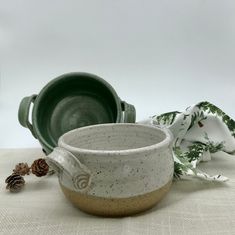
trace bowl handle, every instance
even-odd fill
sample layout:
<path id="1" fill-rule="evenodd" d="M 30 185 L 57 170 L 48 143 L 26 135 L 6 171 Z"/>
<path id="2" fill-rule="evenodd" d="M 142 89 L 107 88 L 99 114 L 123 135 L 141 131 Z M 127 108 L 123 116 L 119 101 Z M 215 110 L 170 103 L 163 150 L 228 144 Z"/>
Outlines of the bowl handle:
<path id="1" fill-rule="evenodd" d="M 121 101 L 121 103 L 122 111 L 124 112 L 124 116 L 123 121 L 125 123 L 135 123 L 136 117 L 136 111 L 134 106 L 124 101 Z"/>
<path id="2" fill-rule="evenodd" d="M 21 125 L 24 127 L 28 128 L 31 132 L 33 136 L 37 139 L 37 137 L 35 133 L 34 132 L 33 125 L 29 122 L 29 118 L 30 106 L 32 102 L 33 104 L 35 100 L 37 96 L 38 95 L 31 95 L 33 96 L 25 97 L 23 98 L 20 104 L 18 112 L 18 119 Z"/>
<path id="3" fill-rule="evenodd" d="M 71 184 L 72 190 L 82 192 L 86 191 L 89 187 L 91 182 L 91 173 L 89 169 L 83 164 L 70 152 L 61 147 L 58 147 L 54 148 L 53 152 L 46 156 L 46 160 L 49 166 L 58 174 L 60 181 L 64 182 L 64 180 L 70 184 Z"/>

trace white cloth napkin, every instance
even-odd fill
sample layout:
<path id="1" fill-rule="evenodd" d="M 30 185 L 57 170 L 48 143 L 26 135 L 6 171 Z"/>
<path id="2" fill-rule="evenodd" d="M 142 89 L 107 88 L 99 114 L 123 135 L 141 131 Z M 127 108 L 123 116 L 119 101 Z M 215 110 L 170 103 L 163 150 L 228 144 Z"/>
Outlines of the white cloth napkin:
<path id="1" fill-rule="evenodd" d="M 183 112 L 175 111 L 153 116 L 146 120 L 139 122 L 142 123 L 169 128 L 174 136 L 173 149 L 175 164 L 175 170 L 174 174 L 177 179 L 184 175 L 187 176 L 195 176 L 206 180 L 223 182 L 229 179 L 225 176 L 218 174 L 213 176 L 201 171 L 198 167 L 198 163 L 211 160 L 211 153 L 215 153 L 221 151 L 231 154 L 235 154 L 235 121 L 232 119 L 220 109 L 214 105 L 206 101 L 190 106 Z"/>

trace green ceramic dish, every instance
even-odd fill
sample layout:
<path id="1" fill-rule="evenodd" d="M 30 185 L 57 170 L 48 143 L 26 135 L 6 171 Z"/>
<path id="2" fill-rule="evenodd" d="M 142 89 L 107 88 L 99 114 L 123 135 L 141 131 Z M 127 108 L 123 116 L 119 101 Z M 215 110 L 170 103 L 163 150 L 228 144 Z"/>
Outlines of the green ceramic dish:
<path id="1" fill-rule="evenodd" d="M 135 122 L 135 110 L 134 106 L 120 100 L 117 94 L 110 84 L 101 78 L 95 75 L 87 73 L 68 73 L 54 79 L 45 86 L 38 95 L 33 95 L 22 99 L 19 109 L 18 118 L 21 125 L 31 130 L 33 136 L 39 140 L 46 154 L 50 153 L 57 144 L 59 137 L 70 130 L 85 126 L 104 123 Z M 29 111 L 31 103 L 34 103 L 32 113 L 32 125 L 29 121 Z"/>

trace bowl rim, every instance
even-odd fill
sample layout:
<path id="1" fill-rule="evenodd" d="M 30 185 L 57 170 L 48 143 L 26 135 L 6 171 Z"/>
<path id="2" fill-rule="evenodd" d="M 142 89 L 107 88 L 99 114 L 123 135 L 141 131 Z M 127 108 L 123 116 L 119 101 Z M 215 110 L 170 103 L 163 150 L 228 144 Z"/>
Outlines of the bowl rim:
<path id="1" fill-rule="evenodd" d="M 38 125 L 38 117 L 37 119 L 38 113 L 38 107 L 43 97 L 49 88 L 56 85 L 56 83 L 58 83 L 62 82 L 66 79 L 76 76 L 79 78 L 85 76 L 83 77 L 88 77 L 97 81 L 101 83 L 106 87 L 107 87 L 113 96 L 116 104 L 117 109 L 117 113 L 116 122 L 122 121 L 121 120 L 122 116 L 121 115 L 122 110 L 121 107 L 121 100 L 114 89 L 107 81 L 100 77 L 94 74 L 85 72 L 68 72 L 70 73 L 65 73 L 53 79 L 46 84 L 40 91 L 35 101 L 32 114 L 32 121 L 35 132 L 39 140 L 42 144 L 44 146 L 52 151 L 55 146 L 56 148 L 56 145 L 50 144 L 41 131 L 42 128 Z"/>
<path id="2" fill-rule="evenodd" d="M 127 155 L 139 154 L 141 153 L 145 154 L 149 152 L 151 152 L 157 149 L 160 150 L 166 149 L 172 147 L 173 137 L 173 135 L 170 130 L 164 127 L 157 126 L 153 125 L 149 125 L 136 123 L 109 123 L 107 124 L 100 124 L 88 126 L 83 127 L 72 130 L 64 134 L 60 137 L 58 142 L 58 146 L 64 148 L 69 151 L 83 154 L 93 156 L 91 155 L 105 156 L 116 155 L 114 156 Z M 117 150 L 96 150 L 80 148 L 74 147 L 68 144 L 64 141 L 64 139 L 67 135 L 71 135 L 74 132 L 81 131 L 85 129 L 91 129 L 99 127 L 103 127 L 104 126 L 137 126 L 139 127 L 152 129 L 154 130 L 163 132 L 165 134 L 165 138 L 161 141 L 155 144 L 150 145 L 138 148 L 131 149 Z"/>

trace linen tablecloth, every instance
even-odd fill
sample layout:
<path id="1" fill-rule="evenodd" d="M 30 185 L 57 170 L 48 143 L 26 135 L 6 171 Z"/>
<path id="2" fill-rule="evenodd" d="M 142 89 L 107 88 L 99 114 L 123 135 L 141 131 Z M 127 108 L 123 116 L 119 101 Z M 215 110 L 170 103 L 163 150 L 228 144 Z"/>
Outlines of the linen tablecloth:
<path id="1" fill-rule="evenodd" d="M 119 218 L 106 218 L 98 217 L 86 214 L 80 211 L 66 200 L 60 189 L 56 175 L 49 176 L 38 178 L 33 175 L 25 176 L 26 185 L 22 191 L 15 194 L 8 192 L 5 188 L 5 178 L 10 175 L 15 165 L 20 162 L 26 162 L 30 164 L 36 159 L 43 156 L 41 149 L 2 149 L 0 152 L 0 234 L 3 235 L 15 234 L 19 235 L 34 234 L 43 234 L 47 235 L 52 234 L 60 235 L 75 234 L 87 235 L 90 234 L 111 235 L 139 234 L 143 235 L 159 234 L 178 234 L 182 235 L 197 234 L 230 234 L 235 234 L 235 156 L 230 156 L 225 153 L 220 152 L 209 162 L 201 163 L 200 168 L 212 174 L 222 172 L 231 179 L 227 183 L 209 182 L 194 178 L 182 179 L 174 182 L 170 191 L 166 197 L 156 206 L 152 209 L 144 213 L 129 217 Z"/>

